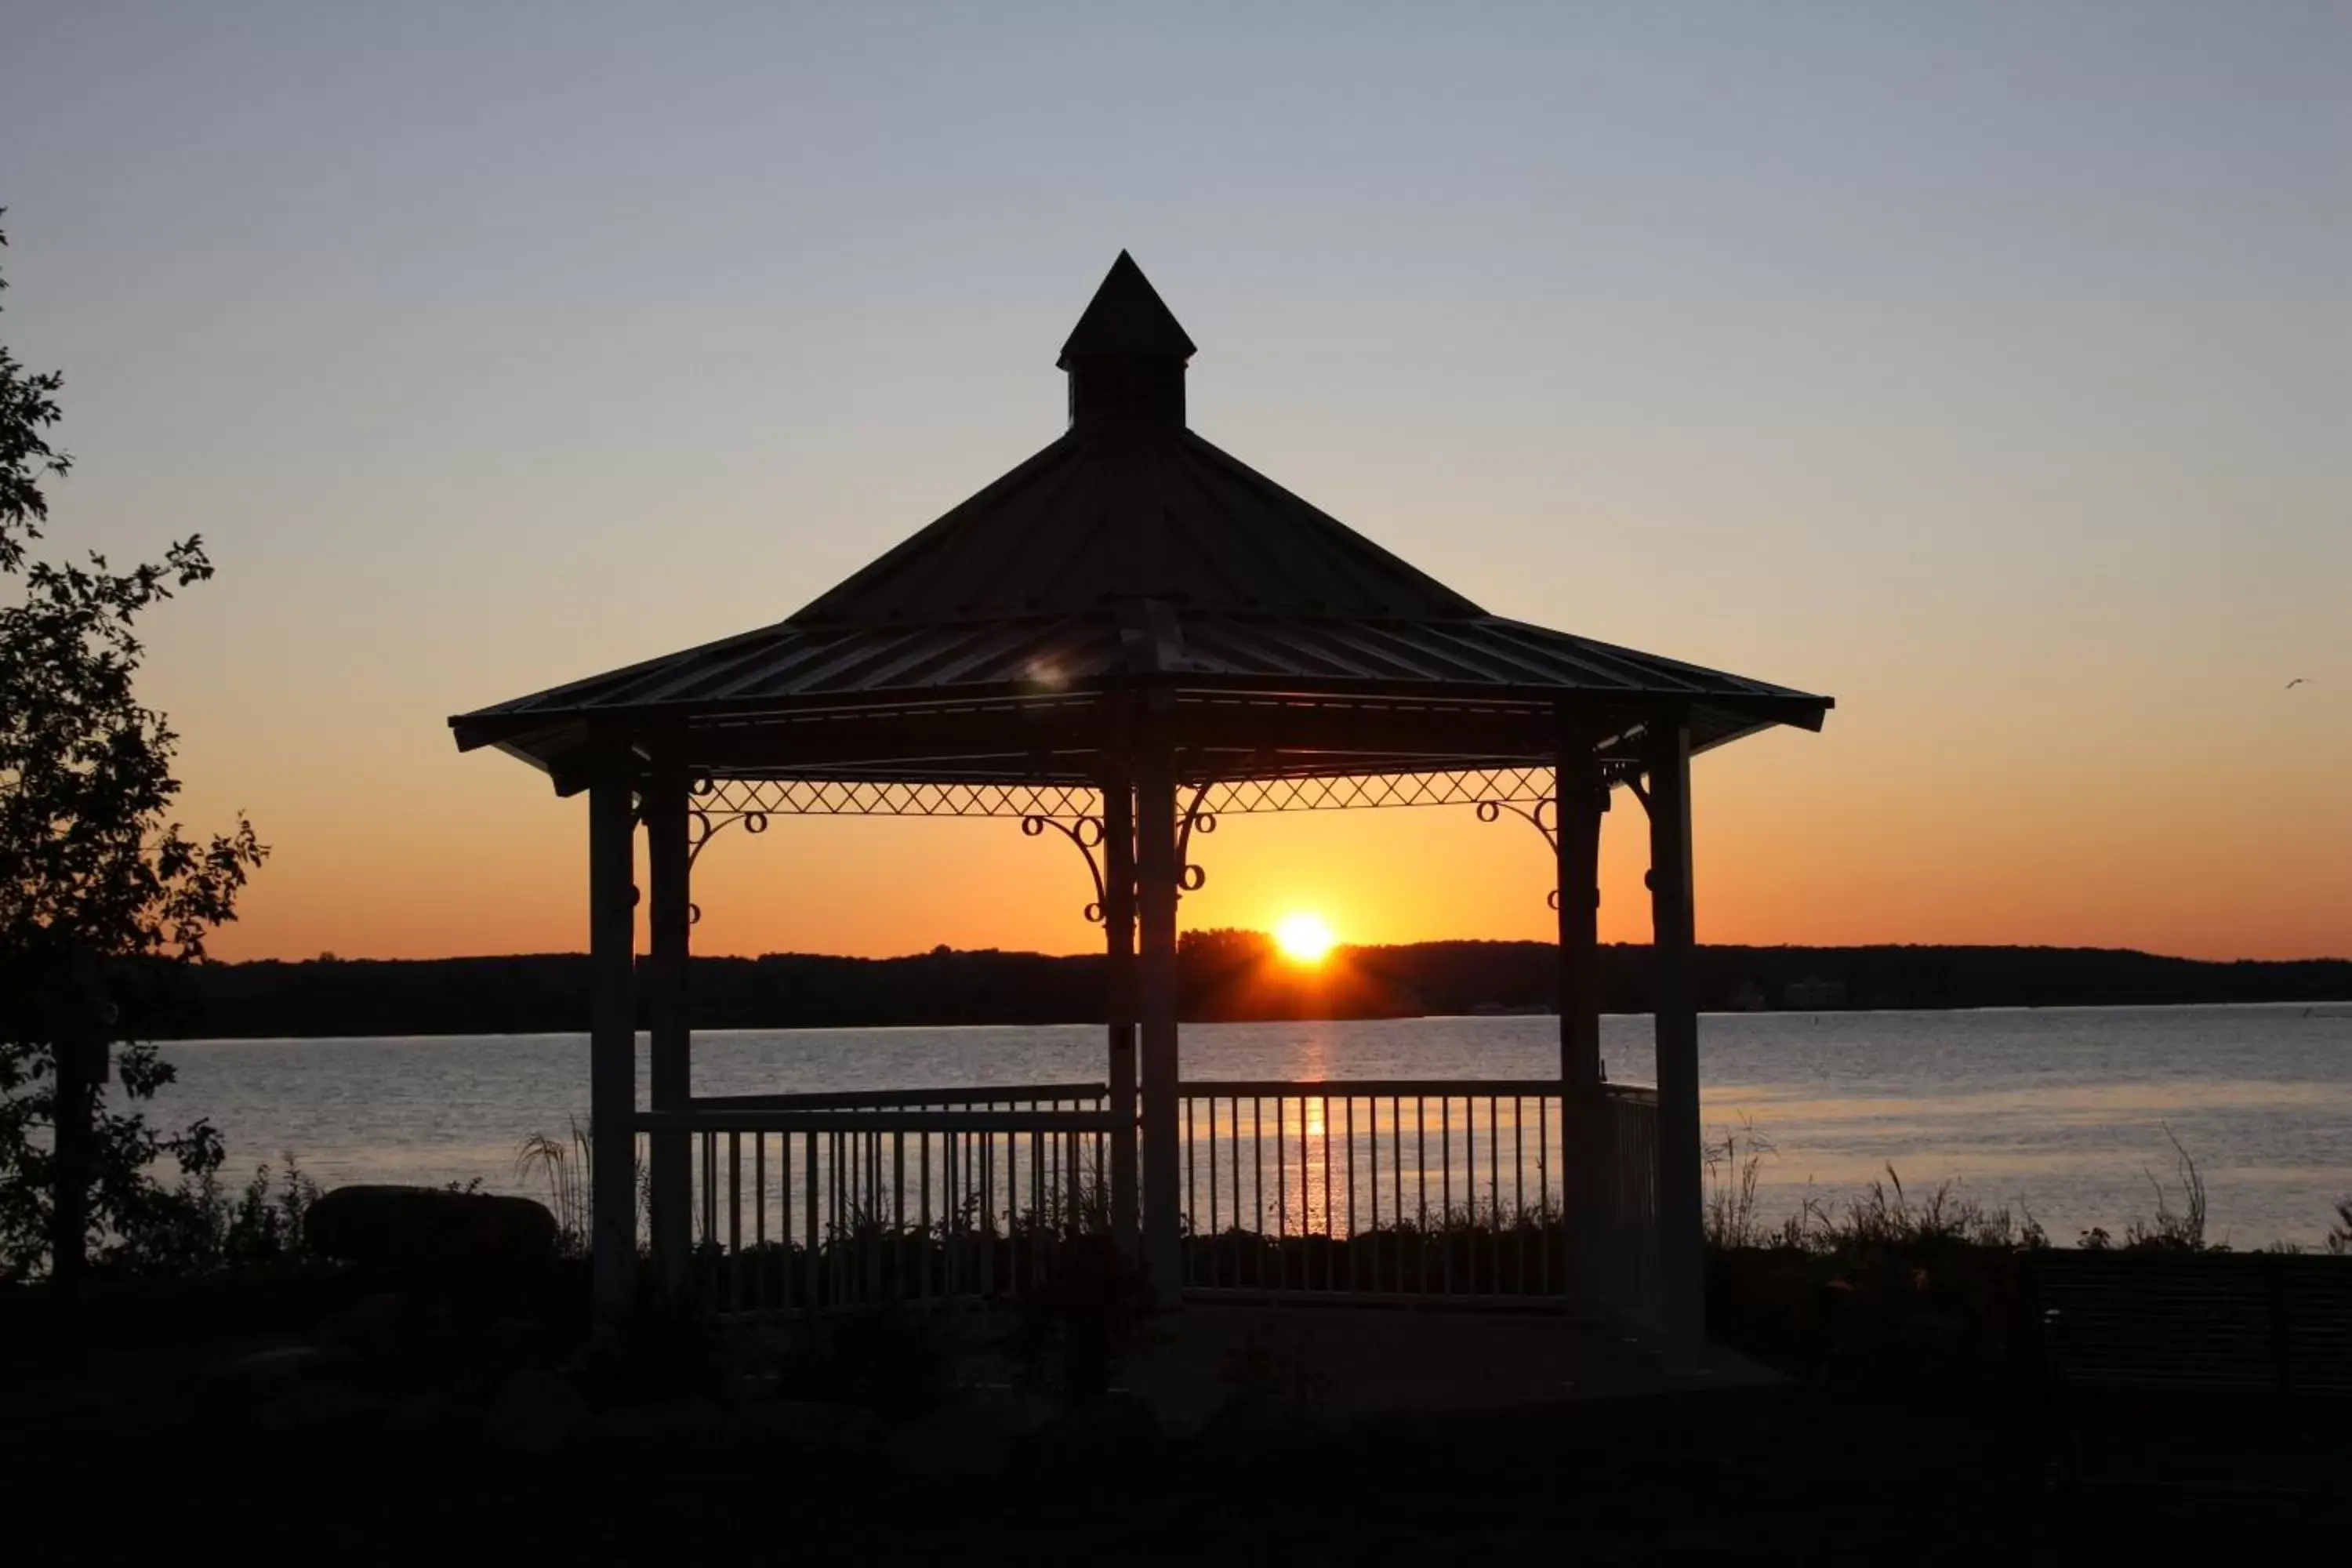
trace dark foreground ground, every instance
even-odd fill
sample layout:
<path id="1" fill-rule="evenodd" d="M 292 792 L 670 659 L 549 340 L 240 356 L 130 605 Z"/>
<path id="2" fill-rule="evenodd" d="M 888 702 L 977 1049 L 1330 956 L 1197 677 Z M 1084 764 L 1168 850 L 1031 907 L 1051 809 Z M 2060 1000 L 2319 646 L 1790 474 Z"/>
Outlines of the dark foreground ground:
<path id="1" fill-rule="evenodd" d="M 378 1377 L 347 1405 L 318 1394 L 257 1399 L 225 1395 L 216 1369 L 257 1351 L 322 1337 L 218 1321 L 58 1324 L 16 1313 L 5 1331 L 6 1530 L 0 1563 L 337 1563 L 1071 1561 L 1202 1563 L 1678 1562 L 2023 1563 L 2331 1560 L 2342 1539 L 2347 1434 L 2294 1410 L 2210 1412 L 2161 1402 L 2090 1432 L 2125 1484 L 2055 1498 L 2042 1482 L 2054 1433 L 2032 1401 L 2002 1385 L 1840 1389 L 1801 1381 L 1777 1388 L 1577 1401 L 1476 1413 L 1350 1417 L 1244 1399 L 1194 1436 L 1169 1439 L 1127 1419 L 1068 1420 L 944 1444 L 911 1459 L 895 1439 L 838 1450 L 739 1419 L 647 1417 L 566 1429 L 546 1444 L 487 1429 L 481 1411 Z M 2276 1461 L 2289 1459 L 2293 1487 L 2265 1485 Z"/>

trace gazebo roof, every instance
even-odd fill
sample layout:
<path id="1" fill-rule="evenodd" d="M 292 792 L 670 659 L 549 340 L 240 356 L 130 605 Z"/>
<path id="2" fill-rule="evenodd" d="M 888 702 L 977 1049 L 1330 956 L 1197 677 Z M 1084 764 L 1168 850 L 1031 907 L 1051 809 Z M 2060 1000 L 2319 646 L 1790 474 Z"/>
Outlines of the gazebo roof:
<path id="1" fill-rule="evenodd" d="M 453 718 L 460 749 L 495 744 L 568 780 L 595 723 L 665 734 L 698 769 L 717 774 L 1016 782 L 1086 779 L 1102 738 L 1101 699 L 1145 686 L 1171 690 L 1195 774 L 1225 777 L 1426 768 L 1549 757 L 1557 746 L 1556 707 L 1579 714 L 1605 756 L 1668 702 L 1685 712 L 1698 748 L 1781 722 L 1818 730 L 1830 700 L 1489 615 L 1478 606 L 1191 431 L 1183 422 L 1182 370 L 1194 346 L 1134 262 L 1123 251 L 1068 338 L 1058 363 L 1071 377 L 1072 425 L 1062 437 L 783 622 Z"/>

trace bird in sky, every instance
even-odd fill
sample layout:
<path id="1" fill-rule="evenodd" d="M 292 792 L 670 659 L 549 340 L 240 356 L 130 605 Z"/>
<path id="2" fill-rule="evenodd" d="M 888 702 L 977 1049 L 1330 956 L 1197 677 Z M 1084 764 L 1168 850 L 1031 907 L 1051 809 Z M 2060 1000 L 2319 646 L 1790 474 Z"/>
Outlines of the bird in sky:
<path id="1" fill-rule="evenodd" d="M 2300 685 L 2307 683 L 2308 678 L 2298 678 L 2291 679 L 2286 684 L 2285 689 L 2292 689 Z"/>

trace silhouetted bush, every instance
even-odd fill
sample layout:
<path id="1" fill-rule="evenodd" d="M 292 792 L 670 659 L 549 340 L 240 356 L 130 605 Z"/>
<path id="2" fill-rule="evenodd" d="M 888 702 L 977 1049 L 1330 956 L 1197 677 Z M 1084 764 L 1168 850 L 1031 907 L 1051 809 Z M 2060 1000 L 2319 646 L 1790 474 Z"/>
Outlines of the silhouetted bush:
<path id="1" fill-rule="evenodd" d="M 858 1405 L 890 1419 L 904 1419 L 941 1406 L 954 1393 L 954 1342 L 947 1323 L 937 1315 L 914 1309 L 875 1306 L 807 1320 L 786 1330 L 782 1350 L 774 1357 L 772 1392 L 779 1397 Z"/>

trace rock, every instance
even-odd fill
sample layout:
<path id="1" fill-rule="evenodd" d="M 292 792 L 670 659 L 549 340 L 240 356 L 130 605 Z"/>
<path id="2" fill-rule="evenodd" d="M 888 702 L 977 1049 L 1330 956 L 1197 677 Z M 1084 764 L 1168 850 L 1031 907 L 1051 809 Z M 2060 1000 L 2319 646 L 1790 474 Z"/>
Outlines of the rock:
<path id="1" fill-rule="evenodd" d="M 384 1415 L 383 1428 L 387 1436 L 403 1440 L 443 1441 L 459 1436 L 468 1427 L 478 1424 L 479 1412 L 461 1405 L 442 1391 L 429 1389 L 411 1394 L 393 1404 Z"/>
<path id="2" fill-rule="evenodd" d="M 992 1386 L 974 1389 L 969 1397 L 970 1407 L 984 1414 L 999 1431 L 1011 1437 L 1028 1437 L 1056 1423 L 1062 1413 L 1053 1401 L 1037 1393 L 1019 1387 Z"/>
<path id="3" fill-rule="evenodd" d="M 557 1454 L 587 1433 L 593 1425 L 591 1414 L 576 1392 L 554 1373 L 538 1370 L 517 1372 L 505 1380 L 483 1417 L 483 1439 L 493 1448 L 518 1455 L 542 1457 Z"/>
<path id="4" fill-rule="evenodd" d="M 1041 1435 L 1041 1445 L 1074 1462 L 1117 1462 L 1156 1447 L 1161 1439 L 1161 1427 L 1148 1401 L 1136 1394 L 1114 1391 L 1072 1411 Z"/>
<path id="5" fill-rule="evenodd" d="M 884 1426 L 877 1413 L 860 1406 L 814 1401 L 772 1401 L 744 1405 L 739 1414 L 747 1428 L 758 1437 L 801 1456 L 851 1456 L 870 1454 L 883 1443 Z"/>
<path id="6" fill-rule="evenodd" d="M 325 1331 L 329 1337 L 362 1354 L 380 1356 L 393 1353 L 405 1342 L 409 1312 L 405 1300 L 396 1292 L 383 1291 L 366 1296 L 330 1321 Z"/>
<path id="7" fill-rule="evenodd" d="M 638 1454 L 665 1453 L 719 1454 L 742 1447 L 751 1434 L 726 1408 L 708 1400 L 688 1399 L 615 1406 L 601 1414 L 594 1424 L 598 1443 Z"/>
<path id="8" fill-rule="evenodd" d="M 276 1436 L 373 1424 L 381 1417 L 388 1403 L 382 1395 L 355 1385 L 348 1379 L 356 1363 L 345 1351 L 294 1344 L 255 1352 L 216 1365 L 205 1373 L 195 1388 L 198 1420 L 209 1424 L 250 1425 Z"/>
<path id="9" fill-rule="evenodd" d="M 195 1402 L 204 1419 L 248 1419 L 266 1405 L 308 1382 L 340 1376 L 352 1360 L 346 1353 L 308 1345 L 291 1345 L 257 1352 L 217 1364 L 204 1373 L 194 1386 Z"/>
<path id="10" fill-rule="evenodd" d="M 445 1280 L 542 1267 L 552 1259 L 557 1233 L 552 1213 L 534 1200 L 415 1186 L 358 1185 L 335 1188 L 314 1202 L 304 1217 L 305 1242 L 312 1250 L 366 1269 L 407 1280 Z"/>
<path id="11" fill-rule="evenodd" d="M 968 1482 L 992 1479 L 1003 1475 L 1010 1465 L 1011 1443 L 984 1409 L 957 1404 L 929 1414 L 900 1427 L 885 1444 L 885 1451 L 895 1465 L 919 1479 L 939 1482 Z"/>
<path id="12" fill-rule="evenodd" d="M 544 1349 L 547 1338 L 544 1327 L 533 1319 L 510 1315 L 494 1320 L 482 1332 L 480 1349 L 493 1364 L 513 1365 L 534 1358 Z"/>
<path id="13" fill-rule="evenodd" d="M 287 1389 L 303 1381 L 338 1373 L 348 1364 L 348 1357 L 332 1351 L 311 1345 L 287 1345 L 250 1353 L 216 1365 L 207 1376 L 207 1384 L 216 1392 L 262 1398 Z"/>
<path id="14" fill-rule="evenodd" d="M 1329 1432 L 1329 1424 L 1314 1411 L 1299 1403 L 1249 1392 L 1237 1392 L 1215 1408 L 1201 1429 L 1201 1440 L 1210 1447 L 1245 1461 L 1316 1440 Z"/>
<path id="15" fill-rule="evenodd" d="M 319 1435 L 378 1425 L 389 1404 L 379 1394 L 334 1379 L 320 1378 L 300 1382 L 265 1401 L 254 1412 L 255 1425 L 264 1433 L 279 1437 Z"/>

